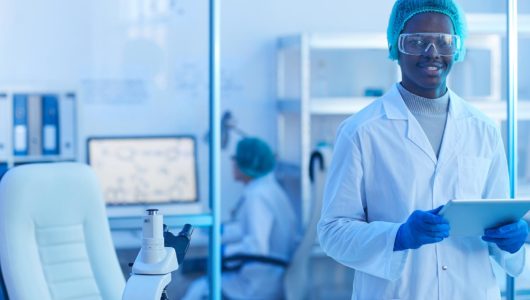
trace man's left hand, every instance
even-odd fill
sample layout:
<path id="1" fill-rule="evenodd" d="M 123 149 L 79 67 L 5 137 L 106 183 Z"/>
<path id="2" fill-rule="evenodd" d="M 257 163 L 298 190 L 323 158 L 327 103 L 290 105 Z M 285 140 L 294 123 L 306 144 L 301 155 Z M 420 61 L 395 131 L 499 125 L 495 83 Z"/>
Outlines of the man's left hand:
<path id="1" fill-rule="evenodd" d="M 515 222 L 494 228 L 486 229 L 484 236 L 481 237 L 485 241 L 495 243 L 500 249 L 511 253 L 515 253 L 522 247 L 525 242 L 528 235 L 528 226 L 527 222 L 521 219 L 521 220 Z"/>

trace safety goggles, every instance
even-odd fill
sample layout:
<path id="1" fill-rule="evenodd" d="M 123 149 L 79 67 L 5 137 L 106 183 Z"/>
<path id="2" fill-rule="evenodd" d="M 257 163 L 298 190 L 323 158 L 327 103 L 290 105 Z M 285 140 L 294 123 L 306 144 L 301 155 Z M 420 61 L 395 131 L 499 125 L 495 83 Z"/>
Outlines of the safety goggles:
<path id="1" fill-rule="evenodd" d="M 399 35 L 398 46 L 399 51 L 408 55 L 423 55 L 429 52 L 432 46 L 434 52 L 441 56 L 452 56 L 459 52 L 461 47 L 461 41 L 459 36 L 445 33 L 404 33 Z"/>

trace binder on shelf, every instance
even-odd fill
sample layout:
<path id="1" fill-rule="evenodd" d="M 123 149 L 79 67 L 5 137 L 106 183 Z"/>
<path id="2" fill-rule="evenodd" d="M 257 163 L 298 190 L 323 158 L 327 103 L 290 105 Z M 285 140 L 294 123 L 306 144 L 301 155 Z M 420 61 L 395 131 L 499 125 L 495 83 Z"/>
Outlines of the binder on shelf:
<path id="1" fill-rule="evenodd" d="M 10 115 L 11 111 L 10 106 L 10 102 L 8 99 L 7 94 L 3 93 L 0 93 L 0 161 L 5 161 L 12 153 L 8 153 L 11 146 L 10 139 L 10 131 L 11 125 L 13 121 Z"/>
<path id="2" fill-rule="evenodd" d="M 27 109 L 28 103 L 27 95 L 21 94 L 15 94 L 13 97 L 13 154 L 17 156 L 23 156 L 28 155 L 28 111 Z"/>
<path id="3" fill-rule="evenodd" d="M 66 159 L 75 159 L 75 140 L 76 136 L 75 134 L 76 130 L 75 97 L 75 93 L 67 93 L 65 96 L 60 98 L 59 107 L 60 105 L 59 124 L 59 130 L 61 134 L 60 143 L 60 150 L 59 148 L 60 155 Z"/>
<path id="4" fill-rule="evenodd" d="M 33 94 L 28 96 L 28 140 L 28 156 L 38 156 L 42 154 L 43 143 L 42 142 L 43 111 L 42 109 L 41 96 L 37 94 Z"/>
<path id="5" fill-rule="evenodd" d="M 2 178 L 4 174 L 8 171 L 8 164 L 5 162 L 0 162 L 0 179 Z"/>
<path id="6" fill-rule="evenodd" d="M 55 95 L 43 95 L 42 98 L 42 147 L 42 154 L 47 155 L 59 155 L 59 116 L 58 97 Z"/>

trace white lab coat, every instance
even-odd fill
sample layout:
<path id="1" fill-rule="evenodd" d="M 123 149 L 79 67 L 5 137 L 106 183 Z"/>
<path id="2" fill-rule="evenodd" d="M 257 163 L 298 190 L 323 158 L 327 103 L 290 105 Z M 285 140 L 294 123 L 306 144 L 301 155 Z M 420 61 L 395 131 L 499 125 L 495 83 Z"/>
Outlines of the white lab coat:
<path id="1" fill-rule="evenodd" d="M 253 180 L 247 184 L 240 199 L 232 213 L 232 221 L 223 224 L 223 231 L 224 256 L 230 256 L 236 254 L 254 254 L 278 258 L 289 262 L 298 240 L 298 222 L 290 201 L 272 174 Z M 260 263 L 247 263 L 238 272 L 223 272 L 221 285 L 223 296 L 231 300 L 272 300 L 283 298 L 283 278 L 284 268 L 277 266 Z M 183 300 L 208 299 L 208 280 L 203 277 L 192 283 Z"/>
<path id="2" fill-rule="evenodd" d="M 225 228 L 233 228 L 224 235 L 224 239 L 236 240 L 225 245 L 225 256 L 229 256 L 237 253 L 254 254 L 275 257 L 289 261 L 297 242 L 297 223 L 295 213 L 287 196 L 272 174 L 273 173 L 249 182 L 243 192 L 241 201 L 234 211 L 233 222 Z M 281 299 L 283 292 L 283 278 L 284 268 L 261 263 L 247 263 L 240 271 L 223 273 L 222 278 L 222 286 L 223 294 L 231 299 Z M 238 239 L 233 232 L 241 232 Z"/>
<path id="3" fill-rule="evenodd" d="M 237 253 L 261 255 L 275 257 L 289 261 L 296 245 L 297 239 L 297 219 L 289 199 L 272 174 L 256 179 L 247 184 L 242 195 L 241 201 L 234 211 L 233 222 L 225 229 L 232 228 L 224 236 L 231 235 L 230 239 L 235 241 L 225 245 L 225 256 L 229 256 Z M 261 263 L 247 263 L 239 272 L 226 272 L 222 274 L 222 290 L 224 295 L 231 299 L 281 299 L 283 292 L 283 278 L 284 268 Z M 234 232 L 240 233 L 239 238 L 234 237 Z"/>
<path id="4" fill-rule="evenodd" d="M 490 255 L 510 274 L 515 276 L 521 273 L 524 266 L 525 255 L 524 248 L 515 254 L 502 251 L 495 245 L 486 243 L 479 237 L 460 238 L 450 237 L 439 243 L 425 245 L 416 250 L 392 251 L 398 228 L 414 210 L 430 210 L 455 198 L 506 198 L 509 194 L 509 182 L 504 147 L 499 130 L 494 123 L 451 91 L 448 117 L 442 144 L 438 159 L 420 125 L 407 108 L 395 84 L 386 94 L 355 115 L 345 120 L 339 129 L 325 189 L 322 215 L 318 227 L 320 243 L 326 253 L 339 262 L 356 270 L 354 279 L 352 299 L 366 300 L 373 299 L 467 299 L 500 299 L 500 293 L 491 266 Z"/>

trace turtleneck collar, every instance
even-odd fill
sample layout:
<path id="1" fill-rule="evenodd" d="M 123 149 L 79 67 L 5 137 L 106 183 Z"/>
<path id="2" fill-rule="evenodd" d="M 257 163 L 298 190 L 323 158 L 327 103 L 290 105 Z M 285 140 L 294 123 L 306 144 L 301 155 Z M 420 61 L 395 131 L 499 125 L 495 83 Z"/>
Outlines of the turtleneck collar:
<path id="1" fill-rule="evenodd" d="M 432 115 L 443 115 L 447 114 L 449 107 L 449 94 L 447 91 L 443 96 L 434 99 L 426 98 L 417 95 L 409 91 L 401 84 L 397 84 L 398 89 L 405 103 L 408 108 L 413 114 Z"/>

